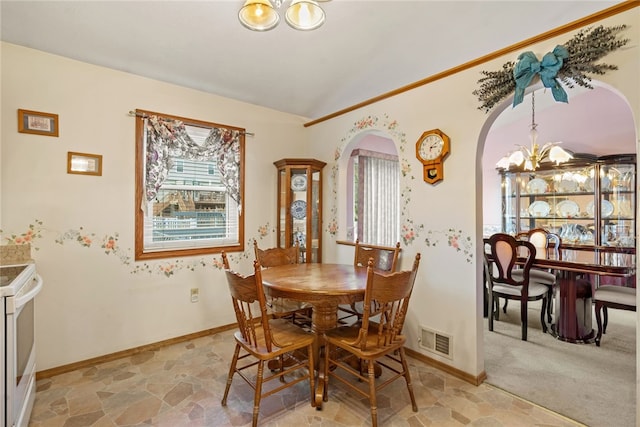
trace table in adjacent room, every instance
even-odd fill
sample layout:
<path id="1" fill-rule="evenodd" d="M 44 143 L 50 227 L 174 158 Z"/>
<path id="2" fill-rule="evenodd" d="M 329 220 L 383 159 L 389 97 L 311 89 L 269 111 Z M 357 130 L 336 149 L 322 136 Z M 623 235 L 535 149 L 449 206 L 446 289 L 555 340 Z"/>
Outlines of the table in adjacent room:
<path id="1" fill-rule="evenodd" d="M 635 253 L 627 250 L 620 250 L 614 247 L 601 247 L 585 249 L 561 249 L 561 259 L 554 259 L 536 258 L 533 267 L 552 269 L 560 273 L 557 283 L 558 290 L 555 300 L 554 322 L 551 326 L 551 334 L 564 341 L 576 343 L 580 342 L 585 343 L 594 342 L 595 332 L 590 321 L 592 308 L 588 303 L 581 309 L 585 312 L 580 313 L 580 300 L 587 299 L 591 301 L 593 287 L 598 285 L 587 282 L 598 277 L 616 277 L 629 278 L 635 275 Z M 580 314 L 588 316 L 588 320 L 582 323 Z"/>

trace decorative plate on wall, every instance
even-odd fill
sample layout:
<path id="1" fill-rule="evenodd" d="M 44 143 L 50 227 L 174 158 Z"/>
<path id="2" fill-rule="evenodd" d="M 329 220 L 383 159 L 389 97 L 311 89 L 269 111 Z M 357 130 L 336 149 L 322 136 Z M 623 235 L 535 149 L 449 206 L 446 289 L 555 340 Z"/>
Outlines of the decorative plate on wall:
<path id="1" fill-rule="evenodd" d="M 302 200 L 296 200 L 292 203 L 291 208 L 291 213 L 295 220 L 296 219 L 304 219 L 306 216 L 306 208 L 307 206 L 306 201 Z"/>

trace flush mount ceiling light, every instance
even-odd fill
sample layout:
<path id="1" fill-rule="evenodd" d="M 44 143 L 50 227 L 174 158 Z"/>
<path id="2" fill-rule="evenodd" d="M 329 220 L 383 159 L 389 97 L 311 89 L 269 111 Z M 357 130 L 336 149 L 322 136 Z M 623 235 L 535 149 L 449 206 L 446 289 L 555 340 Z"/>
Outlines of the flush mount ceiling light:
<path id="1" fill-rule="evenodd" d="M 277 11 L 284 2 L 281 0 L 276 0 L 272 4 L 272 0 L 246 0 L 244 5 L 238 13 L 238 17 L 243 26 L 251 30 L 258 31 L 267 31 L 273 29 L 278 25 L 280 18 Z M 291 0 L 290 4 L 285 11 L 285 20 L 292 27 L 298 30 L 312 30 L 321 26 L 325 20 L 325 13 L 315 0 Z"/>
<path id="2" fill-rule="evenodd" d="M 541 162 L 547 159 L 557 164 L 566 162 L 573 158 L 572 154 L 558 146 L 562 142 L 547 142 L 541 148 L 537 142 L 537 125 L 535 122 L 535 92 L 532 92 L 532 118 L 530 134 L 531 148 L 520 145 L 520 149 L 510 153 L 500 159 L 496 165 L 498 168 L 507 169 L 513 164 L 519 166 L 524 165 L 524 170 L 536 170 L 539 166 Z"/>

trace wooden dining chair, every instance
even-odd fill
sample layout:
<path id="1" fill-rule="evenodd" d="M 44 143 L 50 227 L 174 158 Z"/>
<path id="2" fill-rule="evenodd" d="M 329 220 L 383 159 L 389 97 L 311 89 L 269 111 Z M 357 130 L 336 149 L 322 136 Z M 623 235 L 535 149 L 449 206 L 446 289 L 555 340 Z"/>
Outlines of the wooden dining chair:
<path id="1" fill-rule="evenodd" d="M 284 318 L 288 319 L 293 323 L 302 327 L 311 327 L 312 310 L 312 306 L 307 303 L 292 300 L 285 298 L 275 298 L 269 297 L 267 300 L 267 305 L 272 315 L 276 318 Z M 288 248 L 276 248 L 260 249 L 257 242 L 254 238 L 254 245 L 255 259 L 260 263 L 261 267 L 266 268 L 292 264 L 298 264 L 300 260 L 300 250 L 297 244 Z"/>
<path id="2" fill-rule="evenodd" d="M 229 265 L 225 252 L 222 256 L 229 289 L 237 322 L 238 330 L 234 335 L 236 344 L 221 404 L 225 407 L 234 375 L 237 374 L 254 389 L 254 400 L 252 426 L 257 427 L 261 399 L 305 380 L 309 381 L 311 405 L 315 407 L 314 390 L 315 390 L 314 375 L 313 345 L 315 340 L 315 335 L 302 329 L 283 319 L 272 319 L 267 310 L 261 275 L 261 268 L 258 262 L 254 260 L 254 275 L 243 276 L 229 269 Z M 265 376 L 265 362 L 277 359 L 279 368 Z M 263 387 L 276 377 L 281 381 L 264 392 Z M 245 373 L 244 371 L 257 365 L 257 372 Z M 284 360 L 285 354 L 292 363 L 285 367 Z"/>
<path id="3" fill-rule="evenodd" d="M 374 262 L 374 268 L 380 271 L 391 272 L 395 271 L 401 250 L 399 241 L 392 247 L 378 245 L 366 244 L 360 242 L 357 239 L 355 243 L 354 260 L 354 266 L 367 268 L 370 258 L 373 258 Z"/>
<path id="4" fill-rule="evenodd" d="M 597 328 L 597 334 L 595 340 L 596 346 L 600 347 L 602 335 L 606 332 L 608 321 L 608 308 L 636 311 L 636 288 L 627 287 L 615 285 L 602 285 L 597 288 L 594 293 L 595 309 Z M 601 317 L 604 316 L 604 323 Z"/>
<path id="5" fill-rule="evenodd" d="M 494 298 L 502 298 L 516 300 L 520 302 L 522 333 L 522 340 L 527 341 L 528 302 L 542 299 L 542 306 L 540 317 L 543 332 L 547 333 L 547 326 L 545 320 L 545 315 L 548 302 L 548 286 L 530 280 L 530 273 L 536 254 L 536 249 L 533 244 L 527 241 L 517 240 L 512 236 L 504 233 L 497 233 L 483 240 L 486 247 L 484 254 L 484 267 L 488 285 L 489 307 L 488 321 L 489 331 L 493 331 L 493 319 L 499 320 L 499 309 L 494 302 Z M 517 279 L 513 272 L 518 269 Z M 522 260 L 522 265 L 518 261 L 519 256 Z"/>
<path id="6" fill-rule="evenodd" d="M 396 270 L 400 252 L 400 241 L 394 247 L 390 247 L 378 245 L 364 244 L 356 240 L 355 244 L 354 259 L 354 266 L 365 268 L 367 267 L 370 259 L 373 259 L 374 268 L 379 271 L 392 272 Z M 360 321 L 363 313 L 362 302 L 338 305 L 339 310 L 338 319 L 340 323 L 347 323 L 347 319 L 354 318 L 353 321 Z"/>
<path id="7" fill-rule="evenodd" d="M 328 392 L 329 378 L 334 378 L 355 392 L 369 399 L 370 405 L 372 426 L 377 426 L 377 392 L 399 378 L 404 377 L 414 412 L 418 412 L 404 348 L 406 338 L 402 331 L 420 260 L 420 254 L 417 253 L 412 270 L 389 273 L 381 272 L 375 269 L 373 259 L 367 265 L 367 278 L 361 323 L 348 326 L 341 326 L 325 332 L 324 401 L 328 400 Z M 376 383 L 374 362 L 379 366 L 387 369 L 392 374 L 381 383 Z M 351 366 L 351 362 L 354 357 L 364 361 L 367 365 L 366 375 Z M 360 381 L 349 381 L 353 375 Z M 358 386 L 364 383 L 366 387 Z M 375 312 L 370 309 L 376 307 Z"/>

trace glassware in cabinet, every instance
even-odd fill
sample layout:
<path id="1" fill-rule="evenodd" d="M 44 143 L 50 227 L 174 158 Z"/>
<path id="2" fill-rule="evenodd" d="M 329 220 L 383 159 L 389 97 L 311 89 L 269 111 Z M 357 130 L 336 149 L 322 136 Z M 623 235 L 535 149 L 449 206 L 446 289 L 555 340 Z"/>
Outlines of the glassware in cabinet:
<path id="1" fill-rule="evenodd" d="M 601 192 L 600 199 L 599 219 L 601 231 L 601 245 L 606 246 L 611 246 L 625 248 L 635 248 L 636 240 L 636 230 L 635 226 L 636 210 L 635 192 L 636 184 L 636 172 L 635 155 L 633 158 L 623 159 L 616 159 L 611 163 L 603 163 L 600 167 L 599 179 Z"/>
<path id="2" fill-rule="evenodd" d="M 514 235 L 535 228 L 543 228 L 561 235 L 563 245 L 578 246 L 635 246 L 635 162 L 635 155 L 611 156 L 599 158 L 587 155 L 580 155 L 573 161 L 562 166 L 546 165 L 535 171 L 522 171 L 514 170 L 500 171 L 502 178 L 503 210 L 502 231 Z"/>
<path id="3" fill-rule="evenodd" d="M 518 187 L 519 177 L 517 174 L 508 174 L 504 173 L 502 177 L 502 231 L 512 235 L 516 235 L 520 227 L 518 224 L 519 220 L 520 203 Z"/>

